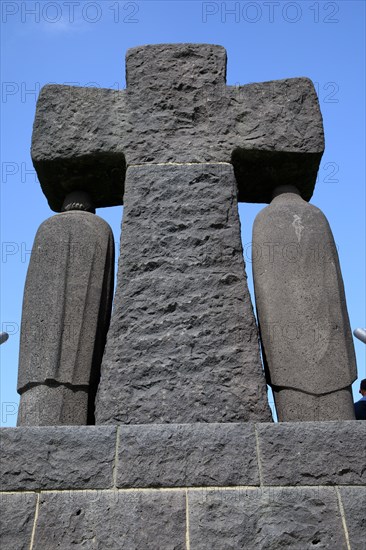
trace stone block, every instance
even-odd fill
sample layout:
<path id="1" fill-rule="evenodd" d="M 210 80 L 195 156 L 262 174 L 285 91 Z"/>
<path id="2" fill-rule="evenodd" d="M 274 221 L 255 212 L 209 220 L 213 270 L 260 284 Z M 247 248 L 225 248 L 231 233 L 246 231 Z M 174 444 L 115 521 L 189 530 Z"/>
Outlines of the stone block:
<path id="1" fill-rule="evenodd" d="M 240 549 L 251 550 L 285 549 L 294 550 L 329 549 L 346 550 L 347 546 L 336 495 L 333 488 L 291 488 L 273 489 L 260 488 L 243 490 L 223 490 L 200 492 L 188 491 L 190 549 L 195 550 L 229 549 L 236 550 Z"/>
<path id="2" fill-rule="evenodd" d="M 206 87 L 210 88 L 223 87 L 226 83 L 226 71 L 227 57 L 225 48 L 219 45 L 199 43 L 182 43 L 178 44 L 158 44 L 139 46 L 128 49 L 126 55 L 126 82 L 129 92 L 141 95 L 142 103 L 146 104 L 146 96 L 142 94 L 155 95 L 157 89 L 164 91 L 169 91 L 177 96 L 183 96 L 191 89 L 203 91 Z M 185 86 L 180 86 L 183 82 Z"/>
<path id="3" fill-rule="evenodd" d="M 211 424 L 167 425 L 121 426 L 120 430 L 117 481 L 117 487 L 170 487 L 203 486 L 259 485 L 258 469 L 254 428 L 254 424 Z"/>
<path id="4" fill-rule="evenodd" d="M 257 328 L 246 280 L 236 197 L 236 185 L 231 165 L 162 165 L 130 167 L 127 172 L 119 265 L 118 284 L 102 367 L 96 405 L 96 424 L 117 423 L 127 424 L 262 421 L 270 421 L 271 416 L 266 397 L 266 389 L 259 351 Z"/>
<path id="5" fill-rule="evenodd" d="M 359 457 L 366 456 L 366 422 L 344 421 L 342 422 L 313 422 L 266 424 L 257 425 L 259 444 L 259 452 L 263 482 L 266 485 L 363 485 L 366 481 L 365 461 Z"/>
<path id="6" fill-rule="evenodd" d="M 122 204 L 125 172 L 125 158 L 120 145 L 120 134 L 127 130 L 128 124 L 125 120 L 124 94 L 110 89 L 87 88 L 59 85 L 47 85 L 42 88 L 38 99 L 32 137 L 32 158 L 43 192 L 47 198 L 50 208 L 56 212 L 61 212 L 63 202 L 67 194 L 75 190 L 88 191 L 96 208 Z"/>
<path id="7" fill-rule="evenodd" d="M 41 494 L 38 519 L 33 550 L 70 550 L 70 548 L 83 548 L 99 550 L 115 550 L 119 549 L 138 550 L 186 550 L 185 533 L 186 527 L 185 492 L 144 491 L 140 492 L 96 491 L 88 491 L 87 493 Z"/>
<path id="8" fill-rule="evenodd" d="M 21 493 L 17 494 L 13 493 L 4 494 L 0 493 L 0 546 L 2 550 L 29 550 L 31 542 L 32 531 L 35 517 L 37 495 L 30 493 Z"/>
<path id="9" fill-rule="evenodd" d="M 366 538 L 366 487 L 340 487 L 341 500 L 343 505 L 350 543 L 351 550 L 365 550 Z M 363 456 L 359 455 L 361 461 L 366 462 L 366 453 Z"/>
<path id="10" fill-rule="evenodd" d="M 93 489 L 108 488 L 113 485 L 113 469 L 115 458 L 116 436 L 116 428 L 111 426 L 95 427 L 40 427 L 2 428 L 1 433 L 0 460 L 2 469 L 1 482 L 2 491 L 74 489 Z"/>

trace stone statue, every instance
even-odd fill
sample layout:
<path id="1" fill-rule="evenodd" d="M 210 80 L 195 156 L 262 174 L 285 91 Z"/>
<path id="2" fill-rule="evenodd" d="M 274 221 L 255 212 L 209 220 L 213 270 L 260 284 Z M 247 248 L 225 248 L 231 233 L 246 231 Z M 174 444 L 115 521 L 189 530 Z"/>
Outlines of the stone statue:
<path id="1" fill-rule="evenodd" d="M 283 186 L 276 189 L 271 203 L 256 216 L 253 229 L 253 271 L 256 301 L 267 381 L 272 387 L 279 421 L 345 420 L 354 418 L 354 412 L 351 385 L 357 377 L 354 347 L 336 246 L 327 220 L 320 210 L 302 199 L 296 186 Z"/>
<path id="2" fill-rule="evenodd" d="M 100 373 L 100 366 L 110 317 L 113 287 L 114 259 L 114 244 L 112 232 L 107 223 L 95 214 L 90 196 L 84 192 L 72 192 L 66 197 L 62 208 L 63 212 L 48 219 L 40 226 L 35 238 L 26 280 L 23 305 L 18 381 L 18 391 L 21 395 L 17 425 L 94 424 L 94 400 Z"/>
<path id="3" fill-rule="evenodd" d="M 237 202 L 270 202 L 277 186 L 296 184 L 308 212 L 314 211 L 307 203 L 312 195 L 324 146 L 322 119 L 314 86 L 306 77 L 237 86 L 226 86 L 226 53 L 223 47 L 206 44 L 162 44 L 133 48 L 126 53 L 126 90 L 119 91 L 52 85 L 43 88 L 39 97 L 32 141 L 32 160 L 51 208 L 59 212 L 66 192 L 87 188 L 96 207 L 124 204 L 118 283 L 96 402 L 96 423 L 213 422 L 268 421 L 270 417 L 258 345 L 258 335 L 246 281 L 241 244 Z M 304 293 L 300 307 L 305 309 L 302 321 L 319 326 L 318 366 L 323 366 L 327 335 L 337 335 L 332 323 L 346 327 L 339 268 L 329 262 L 326 269 L 332 290 L 317 290 L 327 314 L 317 313 L 316 300 L 309 305 Z M 260 282 L 261 265 L 255 273 L 264 350 L 269 353 L 260 295 L 270 308 L 274 298 L 267 290 L 276 281 L 277 294 L 290 291 L 286 269 L 281 280 Z M 339 381 L 320 392 L 327 396 L 338 390 L 348 395 L 354 366 L 345 366 L 346 357 L 353 359 L 347 334 L 336 344 L 342 349 Z M 298 245 L 308 242 L 302 208 L 291 215 L 291 229 Z M 305 261 L 300 286 L 312 277 Z M 323 267 L 315 267 L 314 275 L 324 287 Z M 321 240 L 330 235 L 322 220 Z M 334 313 L 331 299 L 336 288 L 338 295 Z"/>

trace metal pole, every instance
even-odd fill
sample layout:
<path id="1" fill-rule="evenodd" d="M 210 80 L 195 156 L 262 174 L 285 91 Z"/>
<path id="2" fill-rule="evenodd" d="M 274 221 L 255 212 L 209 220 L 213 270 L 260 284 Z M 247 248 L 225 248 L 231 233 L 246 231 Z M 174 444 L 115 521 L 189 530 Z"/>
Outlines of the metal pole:
<path id="1" fill-rule="evenodd" d="M 0 344 L 1 344 L 5 343 L 8 339 L 9 338 L 9 334 L 5 332 L 0 332 Z"/>
<path id="2" fill-rule="evenodd" d="M 366 329 L 358 328 L 353 331 L 354 336 L 364 343 L 366 344 Z"/>

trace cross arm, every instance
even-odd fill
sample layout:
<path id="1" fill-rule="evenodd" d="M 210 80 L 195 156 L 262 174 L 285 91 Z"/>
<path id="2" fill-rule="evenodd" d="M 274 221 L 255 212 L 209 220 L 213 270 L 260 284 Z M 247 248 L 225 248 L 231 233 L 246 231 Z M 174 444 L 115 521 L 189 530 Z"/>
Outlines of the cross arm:
<path id="1" fill-rule="evenodd" d="M 83 190 L 89 192 L 96 208 L 122 204 L 125 169 L 125 157 L 119 136 L 122 124 L 126 132 L 128 124 L 124 117 L 124 92 L 107 89 L 87 88 L 59 85 L 47 85 L 42 89 L 38 100 L 32 138 L 32 158 L 42 189 L 48 200 L 51 209 L 60 213 L 64 197 L 73 190 Z"/>
<path id="2" fill-rule="evenodd" d="M 32 158 L 43 190 L 53 210 L 60 211 L 65 195 L 75 189 L 89 191 L 97 208 L 122 204 L 126 165 L 170 163 L 233 163 L 238 187 L 238 200 L 246 202 L 270 202 L 274 187 L 287 184 L 296 185 L 304 199 L 310 200 L 324 147 L 322 119 L 314 86 L 308 78 L 294 78 L 234 87 L 226 85 L 226 52 L 222 47 L 204 44 L 170 44 L 138 47 L 128 51 L 126 56 L 127 90 L 122 91 L 54 85 L 43 87 L 38 101 L 32 141 Z"/>
<path id="3" fill-rule="evenodd" d="M 271 202 L 273 189 L 280 185 L 295 185 L 305 200 L 310 200 L 314 189 L 319 165 L 324 149 L 324 136 L 322 118 L 316 93 L 312 81 L 307 78 L 293 78 L 247 85 L 242 87 L 230 88 L 231 102 L 235 112 L 235 126 L 236 134 L 232 149 L 231 161 L 233 165 L 238 185 L 238 200 L 244 202 Z"/>

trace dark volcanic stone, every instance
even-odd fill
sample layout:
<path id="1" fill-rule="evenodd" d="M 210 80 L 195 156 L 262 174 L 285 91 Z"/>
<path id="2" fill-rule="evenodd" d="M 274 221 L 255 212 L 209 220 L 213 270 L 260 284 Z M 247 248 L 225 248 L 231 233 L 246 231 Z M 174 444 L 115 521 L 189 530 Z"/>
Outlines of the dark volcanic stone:
<path id="1" fill-rule="evenodd" d="M 178 96 L 183 96 L 192 89 L 221 88 L 226 84 L 226 69 L 227 57 L 225 47 L 211 44 L 178 43 L 176 44 L 159 44 L 140 46 L 128 49 L 126 56 L 126 83 L 129 91 L 150 94 L 156 97 L 156 91 L 170 91 Z M 165 99 L 162 94 L 161 100 Z"/>
<path id="2" fill-rule="evenodd" d="M 297 193 L 295 188 L 283 188 L 283 192 L 256 216 L 253 228 L 253 274 L 258 318 L 268 383 L 276 388 L 275 398 L 279 419 L 285 421 L 332 420 L 354 420 L 353 400 L 350 386 L 357 376 L 357 372 L 353 340 L 347 309 L 343 283 L 336 246 L 327 219 L 319 209 L 303 200 Z M 319 397 L 316 401 L 309 394 Z M 301 397 L 297 391 L 291 390 L 305 392 Z M 338 392 L 332 396 L 323 395 Z M 349 390 L 341 392 L 345 387 Z"/>
<path id="3" fill-rule="evenodd" d="M 258 489 L 226 490 L 198 492 L 189 491 L 189 507 L 190 547 L 195 550 L 229 549 L 236 550 L 274 550 L 285 548 L 292 550 L 328 549 L 347 550 L 346 542 L 336 496 L 333 489 L 307 488 Z"/>
<path id="4" fill-rule="evenodd" d="M 69 550 L 73 548 L 82 548 L 102 550 L 185 550 L 185 492 L 132 492 L 124 493 L 115 491 L 101 492 L 89 491 L 85 493 L 49 494 L 41 495 L 39 514 L 35 536 L 34 550 Z"/>
<path id="5" fill-rule="evenodd" d="M 36 508 L 36 494 L 25 493 L 21 494 L 0 494 L 0 548 L 3 550 L 29 550 Z"/>
<path id="6" fill-rule="evenodd" d="M 89 427 L 40 427 L 6 428 L 1 430 L 0 460 L 1 464 L 1 487 L 2 491 L 74 489 L 91 489 L 108 488 L 113 485 L 113 477 L 112 472 L 114 464 L 116 441 L 116 427 Z"/>
<path id="7" fill-rule="evenodd" d="M 138 47 L 128 50 L 126 58 L 127 90 L 120 91 L 52 85 L 42 89 L 37 105 L 32 144 L 32 157 L 41 185 L 52 209 L 59 211 L 65 194 L 75 189 L 83 189 L 91 194 L 96 207 L 122 204 L 124 189 L 125 165 L 170 162 L 233 162 L 239 187 L 239 201 L 270 202 L 272 189 L 280 184 L 296 182 L 304 198 L 308 201 L 313 193 L 317 171 L 324 147 L 322 119 L 314 86 L 308 78 L 294 78 L 241 86 L 226 86 L 226 53 L 224 47 L 206 44 L 161 44 Z"/>
<path id="8" fill-rule="evenodd" d="M 358 421 L 344 421 L 342 422 L 309 422 L 268 424 L 257 425 L 263 483 L 267 485 L 361 485 L 365 484 L 366 478 L 365 459 L 366 453 L 366 422 Z"/>
<path id="9" fill-rule="evenodd" d="M 126 131 L 127 122 L 122 121 L 126 118 L 123 93 L 107 89 L 85 88 L 60 85 L 48 85 L 43 87 L 38 98 L 32 138 L 32 159 L 43 191 L 52 210 L 61 212 L 63 201 L 67 194 L 75 190 L 83 190 L 89 193 L 96 208 L 122 204 L 125 172 L 125 158 L 119 144 L 120 134 Z"/>
<path id="10" fill-rule="evenodd" d="M 107 332 L 105 320 L 110 312 L 113 289 L 114 249 L 113 235 L 109 226 L 103 219 L 88 212 L 73 211 L 62 213 L 47 219 L 40 227 L 35 237 L 24 293 L 18 386 L 18 391 L 22 392 L 30 385 L 36 383 L 44 383 L 48 380 L 76 386 L 87 386 L 90 382 L 92 361 L 95 354 L 101 356 L 103 349 L 98 352 L 94 347 L 99 340 L 97 330 Z"/>
<path id="11" fill-rule="evenodd" d="M 119 265 L 119 280 L 103 363 L 96 405 L 96 420 L 98 424 L 119 422 L 127 424 L 261 421 L 269 421 L 271 417 L 266 397 L 266 389 L 259 355 L 257 331 L 245 275 L 236 197 L 236 187 L 232 166 L 228 165 L 133 166 L 127 170 L 126 190 Z"/>
<path id="12" fill-rule="evenodd" d="M 155 425 L 140 426 L 120 426 L 117 487 L 161 487 L 255 485 L 259 485 L 259 479 L 254 428 L 254 424 L 219 424 Z"/>
<path id="13" fill-rule="evenodd" d="M 72 211 L 56 215 L 43 222 L 36 234 L 26 280 L 23 303 L 18 378 L 18 392 L 22 395 L 18 425 L 65 425 L 94 423 L 94 399 L 100 374 L 100 366 L 110 319 L 114 278 L 114 241 L 111 229 L 103 219 L 88 212 Z M 39 386 L 53 386 L 54 391 Z M 90 398 L 90 404 L 88 412 L 88 393 Z"/>
<path id="14" fill-rule="evenodd" d="M 341 498 L 344 509 L 345 516 L 351 547 L 352 550 L 365 550 L 366 532 L 366 523 L 365 519 L 366 511 L 366 487 L 341 487 L 340 489 Z M 362 453 L 359 454 L 360 458 L 365 464 L 366 460 L 366 452 L 362 457 Z"/>
<path id="15" fill-rule="evenodd" d="M 55 426 L 64 425 L 68 426 L 87 425 L 89 396 L 87 387 L 83 388 L 71 388 L 61 384 L 50 383 L 49 385 L 45 384 L 36 385 L 24 391 L 21 396 L 19 406 L 17 420 L 17 426 Z"/>

